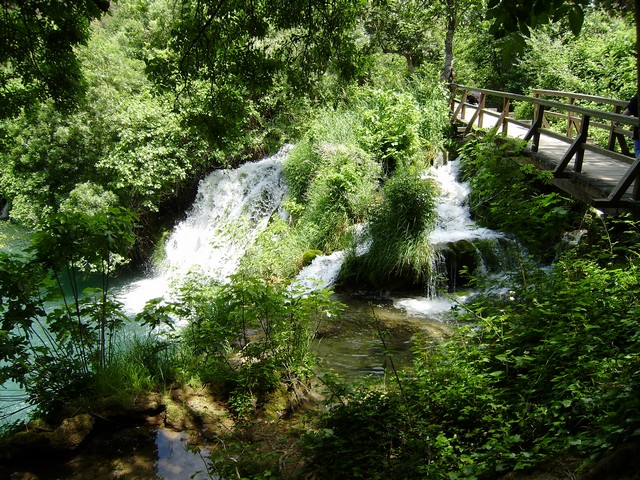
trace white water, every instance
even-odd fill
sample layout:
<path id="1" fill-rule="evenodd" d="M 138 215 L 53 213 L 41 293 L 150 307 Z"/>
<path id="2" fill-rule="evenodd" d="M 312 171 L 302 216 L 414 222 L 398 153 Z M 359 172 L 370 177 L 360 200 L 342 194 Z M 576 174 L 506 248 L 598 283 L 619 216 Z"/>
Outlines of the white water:
<path id="1" fill-rule="evenodd" d="M 236 169 L 214 171 L 201 181 L 196 199 L 186 219 L 177 225 L 165 244 L 165 260 L 156 275 L 133 283 L 124 289 L 120 296 L 129 314 L 141 311 L 147 301 L 154 298 L 167 296 L 173 281 L 182 278 L 189 272 L 196 272 L 221 282 L 228 282 L 228 277 L 237 271 L 240 260 L 267 225 L 272 215 L 279 210 L 287 191 L 283 175 L 283 162 L 292 146 L 287 144 L 275 155 L 257 162 L 246 163 Z"/>
<path id="2" fill-rule="evenodd" d="M 492 230 L 477 226 L 471 218 L 468 202 L 470 190 L 468 183 L 458 181 L 459 171 L 459 160 L 453 160 L 441 166 L 429 169 L 425 174 L 425 178 L 433 178 L 438 185 L 441 193 L 437 202 L 437 214 L 436 227 L 430 235 L 431 242 L 435 245 L 441 245 L 462 240 L 472 240 L 482 238 L 497 238 L 501 235 Z"/>
<path id="3" fill-rule="evenodd" d="M 292 147 L 288 145 L 272 157 L 257 162 L 245 164 L 234 170 L 223 170 L 214 172 L 201 182 L 197 198 L 186 219 L 178 224 L 165 245 L 166 261 L 158 275 L 131 284 L 120 296 L 129 313 L 138 313 L 149 299 L 168 295 L 172 281 L 194 270 L 223 282 L 237 270 L 240 259 L 266 226 L 273 213 L 279 211 L 286 189 L 282 171 L 283 162 Z M 458 181 L 459 162 L 455 160 L 425 171 L 424 178 L 434 178 L 441 192 L 437 204 L 437 215 L 436 227 L 429 237 L 437 249 L 451 242 L 484 238 L 497 238 L 501 235 L 489 229 L 478 227 L 471 218 L 468 206 L 469 185 Z M 297 276 L 296 287 L 304 292 L 329 287 L 337 278 L 347 252 L 335 252 L 330 255 L 319 256 Z M 437 298 L 400 298 L 394 300 L 395 305 L 410 315 L 427 316 L 448 311 L 453 304 L 453 299 Z M 366 233 L 356 235 L 363 239 L 356 249 L 358 256 L 367 252 Z M 360 226 L 359 231 L 367 228 Z"/>

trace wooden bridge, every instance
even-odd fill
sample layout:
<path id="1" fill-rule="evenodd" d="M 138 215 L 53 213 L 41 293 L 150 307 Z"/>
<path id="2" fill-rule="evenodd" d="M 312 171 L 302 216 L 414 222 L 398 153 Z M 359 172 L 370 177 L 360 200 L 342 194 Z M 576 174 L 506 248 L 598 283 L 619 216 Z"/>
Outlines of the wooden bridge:
<path id="1" fill-rule="evenodd" d="M 620 114 L 629 101 L 581 94 L 547 90 L 535 90 L 528 96 L 455 84 L 451 84 L 451 120 L 463 137 L 472 133 L 474 129 L 495 129 L 505 135 L 527 141 L 526 158 L 538 168 L 553 171 L 553 183 L 562 190 L 580 200 L 606 213 L 616 214 L 627 211 L 640 216 L 640 159 L 635 159 L 633 153 L 632 128 L 639 125 L 637 118 Z M 516 118 L 513 108 L 517 101 L 523 108 L 517 109 L 531 112 L 524 118 Z"/>

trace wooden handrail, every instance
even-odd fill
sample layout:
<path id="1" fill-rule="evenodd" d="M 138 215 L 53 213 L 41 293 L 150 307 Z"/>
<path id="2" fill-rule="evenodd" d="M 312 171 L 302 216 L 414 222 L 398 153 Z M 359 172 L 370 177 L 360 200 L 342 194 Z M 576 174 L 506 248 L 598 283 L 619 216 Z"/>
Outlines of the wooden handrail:
<path id="1" fill-rule="evenodd" d="M 583 107 L 576 105 L 570 105 L 565 103 L 518 94 L 461 85 L 457 85 L 457 90 L 461 89 L 467 92 L 479 92 L 487 96 L 492 96 L 530 103 L 536 105 L 543 105 L 546 107 L 569 111 L 592 117 L 609 120 L 615 122 L 632 126 L 640 126 L 639 120 L 635 117 L 626 116 L 618 113 L 606 112 Z"/>
<path id="2" fill-rule="evenodd" d="M 599 203 L 607 202 L 612 205 L 621 201 L 622 196 L 633 182 L 637 179 L 632 195 L 633 200 L 640 201 L 640 162 L 629 155 L 629 149 L 625 139 L 631 135 L 633 127 L 640 127 L 640 118 L 620 114 L 622 107 L 626 106 L 629 101 L 583 94 L 541 89 L 536 89 L 532 91 L 535 96 L 530 96 L 456 84 L 451 84 L 451 96 L 452 124 L 464 117 L 465 107 L 472 107 L 476 109 L 472 118 L 466 126 L 464 136 L 470 131 L 476 121 L 481 128 L 484 114 L 499 116 L 493 129 L 501 129 L 505 135 L 509 122 L 523 126 L 524 122 L 509 117 L 509 109 L 512 101 L 526 102 L 535 106 L 533 118 L 524 139 L 531 142 L 531 151 L 536 152 L 539 147 L 540 134 L 550 132 L 547 128 L 546 115 L 567 120 L 566 136 L 555 132 L 553 136 L 571 144 L 553 173 L 557 177 L 567 176 L 565 169 L 574 158 L 574 172 L 581 172 L 585 150 L 594 150 L 587 142 L 589 138 L 589 128 L 595 128 L 607 131 L 609 135 L 608 148 L 598 147 L 599 151 L 618 161 L 625 157 L 631 165 L 624 176 L 606 200 L 600 200 Z M 584 107 L 576 104 L 576 99 L 613 106 L 613 112 Z M 503 99 L 503 111 L 499 112 L 484 107 L 488 97 L 494 97 Z M 473 105 L 467 102 L 468 92 L 480 92 L 479 105 Z M 570 99 L 567 103 L 540 97 L 542 95 Z M 616 142 L 620 145 L 621 153 L 615 152 Z M 603 120 L 608 123 L 597 122 L 593 119 Z M 462 93 L 460 99 L 456 98 L 458 93 Z M 624 125 L 628 129 L 622 129 L 619 125 Z"/>
<path id="3" fill-rule="evenodd" d="M 595 103 L 600 103 L 618 106 L 626 106 L 630 100 L 623 100 L 585 94 L 542 89 L 533 89 L 531 94 L 538 95 L 543 95 L 573 99 L 589 101 Z"/>

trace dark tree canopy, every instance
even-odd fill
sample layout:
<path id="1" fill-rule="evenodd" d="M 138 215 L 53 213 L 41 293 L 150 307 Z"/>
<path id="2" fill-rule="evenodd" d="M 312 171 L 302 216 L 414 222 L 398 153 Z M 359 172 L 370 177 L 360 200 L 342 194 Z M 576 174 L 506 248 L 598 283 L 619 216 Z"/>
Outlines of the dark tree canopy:
<path id="1" fill-rule="evenodd" d="M 587 0 L 490 0 L 488 6 L 488 18 L 493 20 L 492 33 L 499 35 L 514 33 L 528 35 L 530 29 L 551 22 L 567 19 L 571 31 L 576 34 L 580 32 L 584 18 L 584 9 L 592 3 Z"/>
<path id="2" fill-rule="evenodd" d="M 46 98 L 51 98 L 59 105 L 65 107 L 72 106 L 83 88 L 81 67 L 73 49 L 77 45 L 85 44 L 90 34 L 90 22 L 109 10 L 109 0 L 0 0 L 0 118 L 15 115 L 24 107 Z"/>

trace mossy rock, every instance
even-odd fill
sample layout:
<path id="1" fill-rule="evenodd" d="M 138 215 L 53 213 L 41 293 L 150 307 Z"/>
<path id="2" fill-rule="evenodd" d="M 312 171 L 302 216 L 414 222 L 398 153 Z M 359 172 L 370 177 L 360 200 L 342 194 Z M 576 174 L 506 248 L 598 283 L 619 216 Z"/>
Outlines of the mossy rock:
<path id="1" fill-rule="evenodd" d="M 323 252 L 319 250 L 307 250 L 303 253 L 302 258 L 302 266 L 304 267 L 310 265 L 316 257 L 323 254 Z"/>

